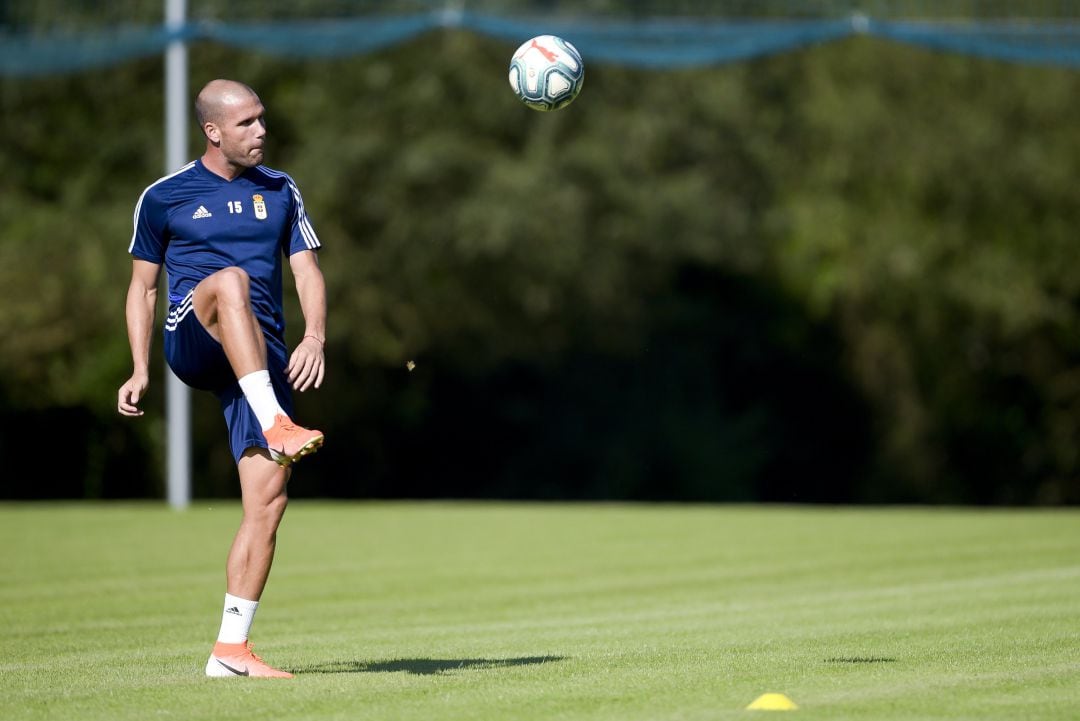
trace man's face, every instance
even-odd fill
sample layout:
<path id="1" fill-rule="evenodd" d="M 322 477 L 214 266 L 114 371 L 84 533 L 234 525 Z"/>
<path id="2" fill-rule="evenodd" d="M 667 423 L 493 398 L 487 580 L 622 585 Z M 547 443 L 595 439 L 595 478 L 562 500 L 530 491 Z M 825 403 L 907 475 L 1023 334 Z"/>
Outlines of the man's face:
<path id="1" fill-rule="evenodd" d="M 263 105 L 255 95 L 246 95 L 224 105 L 221 122 L 218 127 L 220 138 L 220 150 L 227 161 L 236 166 L 246 168 L 255 167 L 263 162 L 263 146 L 266 130 Z"/>

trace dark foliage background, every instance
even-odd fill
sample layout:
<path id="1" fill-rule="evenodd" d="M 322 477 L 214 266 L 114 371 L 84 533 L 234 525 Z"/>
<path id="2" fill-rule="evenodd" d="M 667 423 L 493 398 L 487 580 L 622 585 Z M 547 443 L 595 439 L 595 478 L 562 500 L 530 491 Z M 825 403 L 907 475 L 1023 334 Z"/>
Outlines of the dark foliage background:
<path id="1" fill-rule="evenodd" d="M 293 496 L 582 498 L 1014 504 L 1080 502 L 1080 274 L 1077 263 L 1080 78 L 1077 73 L 936 54 L 862 38 L 734 66 L 660 73 L 590 65 L 583 95 L 566 110 L 546 115 L 523 108 L 505 85 L 509 46 L 448 30 L 375 55 L 332 61 L 283 60 L 200 44 L 191 52 L 191 96 L 208 79 L 227 75 L 253 84 L 268 107 L 272 140 L 268 163 L 296 177 L 323 243 L 331 306 L 326 387 L 298 399 L 299 420 L 327 431 L 326 449 L 297 469 Z M 67 77 L 0 81 L 0 417 L 0 451 L 7 462 L 0 498 L 161 496 L 164 464 L 164 370 L 152 387 L 145 418 L 135 421 L 115 415 L 115 391 L 131 370 L 123 319 L 132 211 L 140 190 L 162 174 L 162 63 L 156 59 Z M 196 496 L 234 496 L 238 489 L 215 400 L 194 395 Z M 289 297 L 293 339 L 301 328 L 294 296 Z M 191 127 L 192 157 L 202 150 L 196 128 Z"/>

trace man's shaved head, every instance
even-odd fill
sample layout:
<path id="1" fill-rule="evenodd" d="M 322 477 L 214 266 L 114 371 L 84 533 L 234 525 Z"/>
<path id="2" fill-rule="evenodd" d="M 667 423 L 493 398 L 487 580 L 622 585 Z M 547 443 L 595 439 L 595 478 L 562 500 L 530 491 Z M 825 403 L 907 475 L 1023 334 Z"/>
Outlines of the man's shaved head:
<path id="1" fill-rule="evenodd" d="M 205 166 L 212 171 L 230 180 L 247 169 L 262 164 L 266 131 L 265 110 L 258 96 L 252 88 L 240 82 L 224 79 L 216 79 L 206 84 L 196 97 L 195 108 L 200 127 L 207 140 L 206 151 L 202 159 Z"/>
<path id="2" fill-rule="evenodd" d="M 226 107 L 235 105 L 241 101 L 258 97 L 254 90 L 248 86 L 237 81 L 222 79 L 215 79 L 206 84 L 197 97 L 195 103 L 195 111 L 199 126 L 205 130 L 206 123 L 211 122 L 217 124 L 221 123 Z"/>

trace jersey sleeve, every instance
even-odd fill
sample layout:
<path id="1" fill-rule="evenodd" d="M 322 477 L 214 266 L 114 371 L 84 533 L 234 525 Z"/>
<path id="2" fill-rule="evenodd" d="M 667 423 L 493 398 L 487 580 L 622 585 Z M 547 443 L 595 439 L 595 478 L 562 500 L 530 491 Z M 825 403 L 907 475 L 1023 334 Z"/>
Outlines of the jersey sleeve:
<path id="1" fill-rule="evenodd" d="M 152 187 L 144 191 L 136 206 L 134 217 L 134 231 L 128 251 L 133 257 L 158 264 L 163 263 L 167 241 L 166 231 L 167 221 L 167 206 Z"/>
<path id="2" fill-rule="evenodd" d="M 292 194 L 293 208 L 290 231 L 285 250 L 288 256 L 304 250 L 317 250 L 321 249 L 321 243 L 314 230 L 306 213 L 301 194 L 298 187 L 290 176 L 288 180 L 289 190 Z"/>

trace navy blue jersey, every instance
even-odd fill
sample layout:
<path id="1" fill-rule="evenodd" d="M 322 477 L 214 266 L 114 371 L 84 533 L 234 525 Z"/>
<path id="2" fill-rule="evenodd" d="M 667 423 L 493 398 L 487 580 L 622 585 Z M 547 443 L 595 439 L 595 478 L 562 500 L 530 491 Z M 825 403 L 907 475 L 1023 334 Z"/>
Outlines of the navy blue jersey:
<path id="1" fill-rule="evenodd" d="M 254 312 L 266 333 L 282 339 L 284 330 L 282 275 L 282 258 L 304 250 L 315 250 L 322 247 L 305 213 L 301 195 L 294 181 L 286 174 L 261 166 L 250 168 L 230 182 L 205 168 L 201 160 L 195 160 L 172 174 L 160 179 L 143 190 L 135 209 L 134 232 L 128 251 L 136 258 L 165 266 L 172 321 L 188 311 L 177 312 L 196 284 L 214 272 L 233 266 L 245 269 L 251 280 L 251 301 Z"/>

